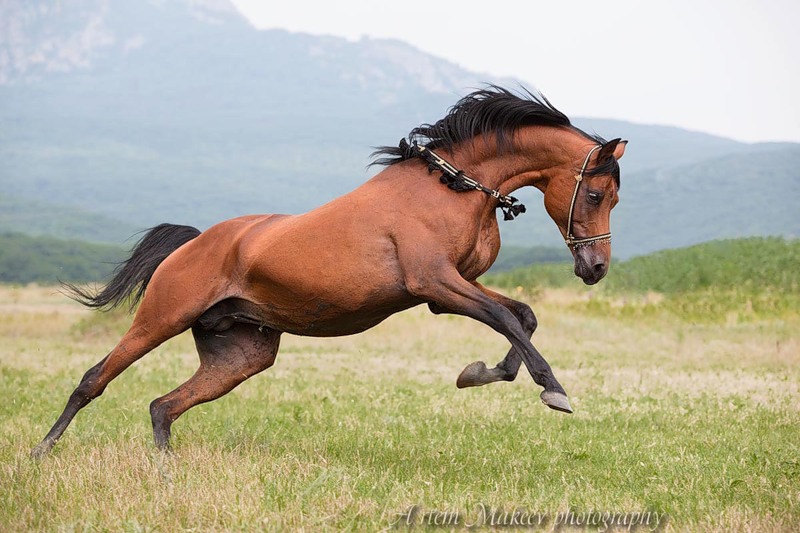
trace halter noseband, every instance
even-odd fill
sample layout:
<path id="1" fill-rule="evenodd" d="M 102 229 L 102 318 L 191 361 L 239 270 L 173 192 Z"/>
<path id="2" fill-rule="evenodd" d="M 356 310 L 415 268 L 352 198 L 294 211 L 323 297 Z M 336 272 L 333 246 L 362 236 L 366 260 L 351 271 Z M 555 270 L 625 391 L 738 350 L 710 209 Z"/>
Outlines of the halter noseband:
<path id="1" fill-rule="evenodd" d="M 569 212 L 567 228 L 567 236 L 565 240 L 566 245 L 575 248 L 592 245 L 596 243 L 610 243 L 611 239 L 611 232 L 605 234 L 584 238 L 576 238 L 573 233 L 573 217 L 575 205 L 579 189 L 592 154 L 602 147 L 598 145 L 592 148 L 587 155 L 583 163 L 580 173 L 575 176 L 576 183 L 572 197 Z"/>

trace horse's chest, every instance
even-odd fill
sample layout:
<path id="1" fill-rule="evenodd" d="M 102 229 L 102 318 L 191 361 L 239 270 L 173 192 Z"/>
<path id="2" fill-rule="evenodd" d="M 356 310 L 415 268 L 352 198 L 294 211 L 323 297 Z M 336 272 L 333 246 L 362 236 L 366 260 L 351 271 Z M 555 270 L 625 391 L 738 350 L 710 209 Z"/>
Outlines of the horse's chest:
<path id="1" fill-rule="evenodd" d="M 471 281 L 476 279 L 490 268 L 496 259 L 499 252 L 500 244 L 499 230 L 495 220 L 492 224 L 488 224 L 482 228 L 477 239 L 467 255 L 459 262 L 459 273 L 466 279 Z"/>

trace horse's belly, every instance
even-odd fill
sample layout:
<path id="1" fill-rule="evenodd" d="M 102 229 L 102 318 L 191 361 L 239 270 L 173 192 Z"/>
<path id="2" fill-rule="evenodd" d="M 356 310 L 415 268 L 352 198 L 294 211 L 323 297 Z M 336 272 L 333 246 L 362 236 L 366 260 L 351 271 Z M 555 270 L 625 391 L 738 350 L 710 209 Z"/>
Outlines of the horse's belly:
<path id="1" fill-rule="evenodd" d="M 333 316 L 311 317 L 299 323 L 288 319 L 279 329 L 288 333 L 305 336 L 324 337 L 342 336 L 360 333 L 375 326 L 393 314 L 413 306 L 414 302 L 409 304 L 390 309 L 373 309 L 360 312 L 350 312 L 338 313 Z"/>
<path id="2" fill-rule="evenodd" d="M 357 310 L 346 310 L 318 300 L 300 305 L 283 302 L 258 303 L 244 298 L 229 298 L 217 304 L 203 314 L 198 321 L 199 325 L 207 329 L 223 331 L 236 322 L 249 323 L 297 335 L 322 337 L 343 336 L 362 332 L 376 325 L 393 314 L 413 306 L 421 302 L 408 299 L 380 305 L 371 305 Z"/>

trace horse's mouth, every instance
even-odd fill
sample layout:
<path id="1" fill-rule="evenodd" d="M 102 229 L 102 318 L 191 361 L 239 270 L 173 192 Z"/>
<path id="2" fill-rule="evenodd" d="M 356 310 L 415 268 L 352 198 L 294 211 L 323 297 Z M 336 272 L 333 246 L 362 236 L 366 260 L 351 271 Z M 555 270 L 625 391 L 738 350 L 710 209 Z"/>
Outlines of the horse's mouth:
<path id="1" fill-rule="evenodd" d="M 586 285 L 593 285 L 599 282 L 605 275 L 605 274 L 598 275 L 600 276 L 590 275 L 586 276 L 578 275 L 583 281 Z"/>

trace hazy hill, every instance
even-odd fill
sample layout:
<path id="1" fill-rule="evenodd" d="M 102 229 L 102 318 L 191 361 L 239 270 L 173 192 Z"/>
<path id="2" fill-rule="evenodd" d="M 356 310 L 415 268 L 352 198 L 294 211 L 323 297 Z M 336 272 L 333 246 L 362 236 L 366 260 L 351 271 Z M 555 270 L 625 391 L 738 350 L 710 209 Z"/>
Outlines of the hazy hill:
<path id="1" fill-rule="evenodd" d="M 32 282 L 45 283 L 55 283 L 60 281 L 77 282 L 90 282 L 108 279 L 117 263 L 126 257 L 124 249 L 119 246 L 60 240 L 50 237 L 34 237 L 18 234 L 0 234 L 0 282 L 24 284 Z"/>
<path id="2" fill-rule="evenodd" d="M 621 163 L 623 170 L 620 194 L 621 201 L 612 213 L 613 249 L 616 256 L 626 257 L 666 248 L 682 247 L 714 239 L 766 235 L 800 236 L 800 203 L 797 199 L 800 192 L 800 144 L 761 144 L 741 146 L 735 153 L 713 157 L 688 164 L 664 165 L 625 173 L 627 153 Z M 554 226 L 542 209 L 537 208 L 526 213 L 524 222 L 505 225 L 507 240 L 517 243 L 532 236 L 538 244 L 556 244 L 560 237 L 551 230 Z M 541 195 L 530 193 L 526 195 L 532 204 L 541 205 Z"/>
<path id="3" fill-rule="evenodd" d="M 253 212 L 303 212 L 349 190 L 365 180 L 372 146 L 394 143 L 418 123 L 436 121 L 458 97 L 484 81 L 514 84 L 468 71 L 397 41 L 365 39 L 358 42 L 279 31 L 256 31 L 224 0 L 89 0 L 30 2 L 15 0 L 0 3 L 0 184 L 4 192 L 2 229 L 118 243 L 121 231 L 168 221 L 206 227 L 222 219 Z M 796 195 L 798 145 L 751 145 L 682 129 L 605 120 L 574 118 L 577 125 L 608 137 L 623 136 L 632 140 L 623 163 L 622 202 L 614 213 L 615 253 L 625 256 L 716 237 L 798 233 Z M 520 245 L 561 245 L 557 231 L 542 209 L 539 192 L 522 193 L 531 210 L 515 222 L 503 224 L 505 241 Z M 559 95 L 547 95 L 557 104 Z"/>
<path id="4" fill-rule="evenodd" d="M 632 252 L 639 253 L 694 244 L 714 239 L 762 235 L 800 236 L 800 145 L 776 145 L 770 149 L 748 150 L 722 157 L 705 160 L 695 164 L 661 168 L 630 174 L 622 191 L 624 201 L 614 213 L 618 242 L 624 245 L 623 253 Z"/>
<path id="5" fill-rule="evenodd" d="M 121 243 L 137 231 L 136 226 L 124 223 L 112 218 L 83 209 L 23 200 L 0 194 L 0 227 L 3 233 L 14 233 L 38 236 L 47 236 L 70 239 L 77 236 L 86 241 Z"/>

